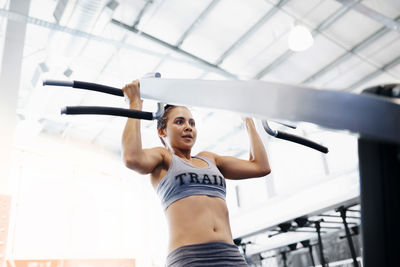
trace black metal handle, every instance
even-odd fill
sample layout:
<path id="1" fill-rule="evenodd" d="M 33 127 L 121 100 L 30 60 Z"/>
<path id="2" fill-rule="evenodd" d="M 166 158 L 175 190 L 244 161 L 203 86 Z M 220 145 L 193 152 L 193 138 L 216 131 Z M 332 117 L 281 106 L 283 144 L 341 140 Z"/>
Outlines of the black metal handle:
<path id="1" fill-rule="evenodd" d="M 74 115 L 108 115 L 125 117 L 141 119 L 148 120 L 153 120 L 153 113 L 135 110 L 118 108 L 111 107 L 93 106 L 68 106 L 61 109 L 61 114 Z"/>
<path id="2" fill-rule="evenodd" d="M 328 153 L 328 148 L 312 141 L 295 135 L 279 131 L 277 131 L 277 135 L 275 137 L 286 140 L 290 141 L 309 147 L 317 150 L 323 153 Z"/>
<path id="3" fill-rule="evenodd" d="M 43 83 L 44 86 L 48 85 L 57 86 L 71 87 L 74 88 L 83 89 L 100 92 L 114 95 L 119 96 L 124 96 L 124 95 L 121 89 L 109 86 L 94 83 L 79 81 L 71 81 L 51 80 L 44 80 Z"/>
<path id="4" fill-rule="evenodd" d="M 113 87 L 95 83 L 80 81 L 70 81 L 50 80 L 44 80 L 42 85 L 64 86 L 76 88 L 80 89 L 84 89 L 94 91 L 105 93 L 118 96 L 124 96 L 123 92 L 121 89 Z M 144 78 L 151 78 L 149 77 L 160 78 L 161 74 L 157 72 L 153 73 L 150 73 L 144 76 Z"/>
<path id="5" fill-rule="evenodd" d="M 328 148 L 305 138 L 291 134 L 271 129 L 268 124 L 267 120 L 263 120 L 262 123 L 263 127 L 266 132 L 272 136 L 282 139 L 290 141 L 309 147 L 317 150 L 323 153 L 328 153 Z"/>
<path id="6" fill-rule="evenodd" d="M 99 84 L 81 81 L 73 81 L 73 86 L 71 87 L 76 88 L 90 90 L 100 92 L 118 96 L 124 96 L 123 92 L 122 90 L 117 88 Z"/>

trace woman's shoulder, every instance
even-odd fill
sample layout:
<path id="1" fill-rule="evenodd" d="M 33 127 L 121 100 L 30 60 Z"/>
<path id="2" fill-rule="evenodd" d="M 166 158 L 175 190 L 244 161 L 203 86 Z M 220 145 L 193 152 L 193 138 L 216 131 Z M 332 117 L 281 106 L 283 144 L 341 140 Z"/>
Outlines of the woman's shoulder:
<path id="1" fill-rule="evenodd" d="M 212 152 L 206 151 L 202 151 L 197 154 L 197 156 L 201 157 L 205 157 L 210 160 L 215 164 L 216 162 L 216 158 L 217 160 L 218 155 Z"/>

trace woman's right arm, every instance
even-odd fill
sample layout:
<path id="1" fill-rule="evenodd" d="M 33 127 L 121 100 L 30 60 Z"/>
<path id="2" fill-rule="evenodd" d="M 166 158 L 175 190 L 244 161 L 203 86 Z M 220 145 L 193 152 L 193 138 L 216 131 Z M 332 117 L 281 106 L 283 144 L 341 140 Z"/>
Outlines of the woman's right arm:
<path id="1" fill-rule="evenodd" d="M 165 149 L 160 147 L 159 148 L 143 149 L 141 140 L 140 123 L 139 119 L 128 118 L 122 136 L 122 152 L 125 165 L 129 168 L 143 174 L 149 174 L 159 165 L 164 162 Z M 142 110 L 142 101 L 140 98 L 140 94 L 139 81 L 137 80 L 127 85 L 122 89 L 126 98 L 129 102 L 130 109 Z"/>

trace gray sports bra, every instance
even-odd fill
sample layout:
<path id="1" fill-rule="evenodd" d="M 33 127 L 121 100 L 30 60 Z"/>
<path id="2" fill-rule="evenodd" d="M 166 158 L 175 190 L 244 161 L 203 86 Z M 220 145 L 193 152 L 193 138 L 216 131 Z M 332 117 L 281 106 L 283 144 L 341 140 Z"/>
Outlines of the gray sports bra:
<path id="1" fill-rule="evenodd" d="M 164 209 L 166 209 L 174 202 L 180 199 L 194 195 L 204 195 L 218 197 L 225 200 L 226 194 L 226 186 L 225 179 L 214 163 L 206 157 L 196 156 L 195 157 L 203 160 L 208 163 L 208 167 L 203 168 L 195 167 L 174 154 L 172 154 L 172 158 L 170 166 L 166 174 L 158 185 L 156 190 L 161 200 Z"/>

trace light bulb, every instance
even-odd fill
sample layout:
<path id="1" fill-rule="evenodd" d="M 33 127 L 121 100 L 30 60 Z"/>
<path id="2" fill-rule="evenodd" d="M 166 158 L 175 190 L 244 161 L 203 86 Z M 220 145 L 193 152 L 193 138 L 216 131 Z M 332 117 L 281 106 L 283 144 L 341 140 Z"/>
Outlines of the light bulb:
<path id="1" fill-rule="evenodd" d="M 297 52 L 299 51 L 303 51 L 311 47 L 312 46 L 314 41 L 309 29 L 302 25 L 296 25 L 291 31 L 289 34 L 288 39 L 288 44 L 290 49 Z"/>

